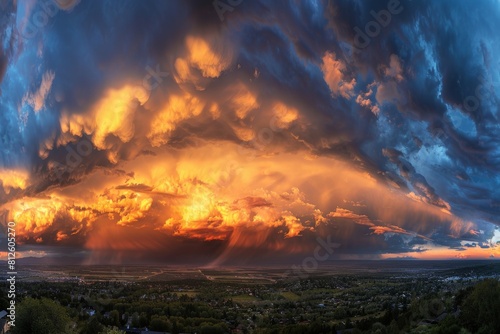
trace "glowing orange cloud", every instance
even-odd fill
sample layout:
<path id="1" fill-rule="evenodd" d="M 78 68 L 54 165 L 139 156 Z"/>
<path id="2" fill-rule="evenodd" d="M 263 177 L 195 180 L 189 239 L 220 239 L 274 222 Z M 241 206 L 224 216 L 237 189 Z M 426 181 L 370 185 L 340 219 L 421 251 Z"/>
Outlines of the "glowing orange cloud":
<path id="1" fill-rule="evenodd" d="M 353 94 L 354 86 L 356 85 L 356 81 L 354 78 L 349 81 L 346 80 L 344 72 L 346 72 L 346 66 L 341 60 L 337 60 L 335 53 L 326 52 L 322 58 L 323 64 L 322 62 L 321 68 L 323 72 L 325 82 L 327 83 L 333 95 L 341 95 L 346 98 L 350 98 Z"/>
<path id="2" fill-rule="evenodd" d="M 54 242 L 68 242 L 74 234 L 87 235 L 86 247 L 90 249 L 134 248 L 134 243 L 125 244 L 113 233 L 125 225 L 140 231 L 156 231 L 168 236 L 207 241 L 213 240 L 226 241 L 228 248 L 265 247 L 271 233 L 279 233 L 279 239 L 273 238 L 272 247 L 279 249 L 287 244 L 286 240 L 301 237 L 304 232 L 314 232 L 335 225 L 338 219 L 350 220 L 366 227 L 375 235 L 394 233 L 420 237 L 429 241 L 436 223 L 449 224 L 452 232 L 458 237 L 476 228 L 473 223 L 462 221 L 441 208 L 411 197 L 347 162 L 333 157 L 318 157 L 307 155 L 303 152 L 261 156 L 257 160 L 251 151 L 230 143 L 209 144 L 179 150 L 157 150 L 155 155 L 143 155 L 119 165 L 124 173 L 111 174 L 98 170 L 86 177 L 85 181 L 67 187 L 47 190 L 44 195 L 51 199 L 25 198 L 8 203 L 0 208 L 9 210 L 13 219 L 17 222 L 21 237 L 36 239 L 52 230 Z M 355 231 L 346 227 L 343 233 L 347 239 Z M 54 223 L 59 219 L 66 221 L 64 230 Z M 294 116 L 283 116 L 290 121 Z"/>
<path id="3" fill-rule="evenodd" d="M 198 99 L 187 94 L 183 96 L 171 95 L 163 108 L 153 119 L 151 125 L 151 130 L 147 136 L 150 141 L 152 146 L 157 147 L 162 145 L 168 142 L 169 137 L 168 135 L 175 129 L 177 124 L 181 121 L 191 117 L 198 116 L 202 111 L 205 105 Z"/>
<path id="4" fill-rule="evenodd" d="M 233 49 L 228 47 L 228 43 L 217 37 L 206 39 L 195 36 L 187 36 L 185 40 L 185 54 L 175 59 L 174 65 L 175 73 L 174 78 L 179 85 L 188 84 L 193 84 L 197 90 L 204 90 L 207 80 L 219 77 L 224 70 L 228 69 L 232 62 L 233 58 Z"/>
<path id="5" fill-rule="evenodd" d="M 29 174 L 27 171 L 18 169 L 0 169 L 0 182 L 2 185 L 4 190 L 7 194 L 10 193 L 11 189 L 24 189 L 28 186 Z"/>

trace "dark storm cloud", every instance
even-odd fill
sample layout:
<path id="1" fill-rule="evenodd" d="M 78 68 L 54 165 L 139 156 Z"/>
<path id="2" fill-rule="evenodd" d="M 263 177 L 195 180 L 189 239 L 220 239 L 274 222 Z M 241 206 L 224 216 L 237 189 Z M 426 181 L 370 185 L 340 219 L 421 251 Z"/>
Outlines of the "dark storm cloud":
<path id="1" fill-rule="evenodd" d="M 410 219 L 403 226 L 406 231 L 418 230 L 421 236 L 398 234 L 373 234 L 369 227 L 345 222 L 331 233 L 342 245 L 341 250 L 352 254 L 397 253 L 421 251 L 422 236 L 428 237 L 438 244 L 457 249 L 461 247 L 459 236 L 480 246 L 494 234 L 488 223 L 499 224 L 500 204 L 500 162 L 498 113 L 499 41 L 496 25 L 500 18 L 500 7 L 496 1 L 404 1 L 388 0 L 366 1 L 246 1 L 225 13 L 222 22 L 211 1 L 121 1 L 82 1 L 72 10 L 58 13 L 30 40 L 14 34 L 22 12 L 11 3 L 0 17 L 0 144 L 0 167 L 9 170 L 25 169 L 29 175 L 28 187 L 0 189 L 0 201 L 6 202 L 26 196 L 34 196 L 46 190 L 77 184 L 94 171 L 103 169 L 116 174 L 115 163 L 146 155 L 157 156 L 164 147 L 180 150 L 206 142 L 233 142 L 255 148 L 254 142 L 247 143 L 241 130 L 259 130 L 270 126 L 271 117 L 262 110 L 271 110 L 278 100 L 299 111 L 301 122 L 292 122 L 286 131 L 275 131 L 268 147 L 278 152 L 307 150 L 316 155 L 342 158 L 391 186 L 462 218 L 483 225 L 484 234 L 470 235 L 466 230 L 450 238 L 451 220 L 438 229 L 431 226 L 410 228 L 419 223 Z M 83 130 L 77 134 L 62 130 L 63 118 L 86 119 L 89 111 L 113 89 L 118 89 L 126 82 L 139 81 L 157 66 L 170 74 L 148 97 L 154 108 L 138 107 L 133 119 L 133 138 L 108 130 L 105 146 Z M 186 93 L 196 97 L 207 111 L 217 102 L 220 117 L 206 112 L 195 117 L 176 120 L 169 139 L 159 145 L 152 145 L 148 126 L 171 95 Z M 211 42 L 223 62 L 228 58 L 226 66 L 215 75 L 216 65 L 192 62 L 189 72 L 183 73 L 177 59 L 189 59 L 188 35 Z M 58 216 L 42 238 L 49 245 L 61 239 L 83 246 L 87 236 L 86 227 L 75 233 L 76 222 L 62 226 L 71 218 Z M 259 107 L 235 117 L 235 96 L 245 93 L 254 97 Z M 145 183 L 114 187 L 162 198 L 177 198 L 177 194 L 155 191 Z M 243 197 L 238 204 L 250 207 L 271 207 L 273 203 L 261 197 Z M 368 33 L 367 27 L 393 8 L 389 23 L 379 24 L 379 33 Z M 89 153 L 73 155 L 84 140 L 93 143 Z M 359 30 L 369 37 L 368 45 L 359 48 Z M 314 239 L 306 230 L 302 243 L 311 245 Z M 276 238 L 282 232 L 274 230 L 268 238 Z M 367 207 L 364 213 L 371 217 L 374 211 Z M 40 9 L 40 3 L 35 3 L 32 12 Z M 333 65 L 338 70 L 326 73 Z M 50 87 L 45 97 L 43 86 Z"/>
<path id="2" fill-rule="evenodd" d="M 386 63 L 392 53 L 400 58 L 404 68 L 403 80 L 399 85 L 401 94 L 396 101 L 399 112 L 408 114 L 397 127 L 387 127 L 392 134 L 390 142 L 386 142 L 388 147 L 405 148 L 403 156 L 409 162 L 414 149 L 405 136 L 413 131 L 425 145 L 437 137 L 443 139 L 442 147 L 448 159 L 441 164 L 431 167 L 431 177 L 423 176 L 430 181 L 440 182 L 438 178 L 445 178 L 448 182 L 440 184 L 435 191 L 457 210 L 471 200 L 461 189 L 480 188 L 481 192 L 476 195 L 485 202 L 499 198 L 495 181 L 488 186 L 484 181 L 495 179 L 498 172 L 498 146 L 497 97 L 492 87 L 498 87 L 498 64 L 492 55 L 497 53 L 497 37 L 493 22 L 498 21 L 499 9 L 497 2 L 487 1 L 475 4 L 447 1 L 438 2 L 424 1 L 415 2 L 402 1 L 403 11 L 397 15 L 393 15 L 389 26 L 381 29 L 380 34 L 372 39 L 367 47 L 354 54 L 354 65 L 366 69 L 381 81 L 380 65 Z M 374 20 L 368 13 L 371 9 L 377 12 L 386 6 L 386 1 L 371 2 L 362 5 L 358 2 L 332 2 L 330 11 L 335 14 L 329 22 L 346 41 L 354 37 L 352 27 L 364 27 L 367 22 Z M 457 130 L 461 125 L 448 114 L 451 109 L 468 114 L 472 120 L 476 132 L 462 133 Z M 498 208 L 481 204 L 475 214 L 496 222 L 494 215 L 498 214 Z M 425 121 L 428 132 L 428 140 L 422 140 L 421 124 L 414 124 L 413 119 Z M 454 175 L 468 175 L 469 179 L 459 180 L 450 176 L 450 172 Z M 466 216 L 476 210 L 469 206 L 461 212 Z M 459 183 L 459 188 L 450 185 Z"/>

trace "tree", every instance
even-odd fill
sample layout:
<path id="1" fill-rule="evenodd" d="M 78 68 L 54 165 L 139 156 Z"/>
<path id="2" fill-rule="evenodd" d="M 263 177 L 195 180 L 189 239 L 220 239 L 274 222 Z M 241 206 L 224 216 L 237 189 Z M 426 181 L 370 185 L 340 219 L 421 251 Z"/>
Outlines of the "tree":
<path id="1" fill-rule="evenodd" d="M 120 326 L 120 318 L 119 313 L 117 310 L 113 310 L 109 312 L 108 321 L 108 325 L 115 326 Z"/>
<path id="2" fill-rule="evenodd" d="M 472 291 L 464 300 L 462 304 L 460 318 L 462 324 L 470 331 L 480 333 L 500 333 L 500 282 L 493 279 L 487 279 L 477 284 Z"/>
<path id="3" fill-rule="evenodd" d="M 90 319 L 86 324 L 80 333 L 83 334 L 93 334 L 102 332 L 105 329 L 103 325 L 98 321 L 97 317 L 94 316 L 90 318 Z"/>
<path id="4" fill-rule="evenodd" d="M 461 329 L 461 328 L 457 323 L 457 319 L 452 315 L 447 315 L 445 319 L 439 323 L 439 325 L 433 328 L 432 333 L 433 334 L 452 334 L 459 333 Z"/>
<path id="5" fill-rule="evenodd" d="M 399 332 L 399 328 L 397 322 L 394 320 L 392 320 L 388 328 L 388 334 L 398 334 Z"/>
<path id="6" fill-rule="evenodd" d="M 144 312 L 142 312 L 139 317 L 139 323 L 140 327 L 145 327 L 149 325 L 148 317 L 146 313 Z"/>
<path id="7" fill-rule="evenodd" d="M 10 305 L 9 300 L 6 298 L 7 294 L 0 294 L 0 309 L 3 310 L 7 309 Z"/>
<path id="8" fill-rule="evenodd" d="M 35 334 L 57 334 L 67 332 L 70 321 L 70 319 L 65 308 L 59 304 L 49 299 L 44 298 L 40 299 L 26 298 L 19 305 L 17 310 L 15 327 L 11 327 L 11 334 L 27 334 L 31 333 Z"/>
<path id="9" fill-rule="evenodd" d="M 179 332 L 179 330 L 178 325 L 176 320 L 174 320 L 172 327 L 172 334 L 178 334 Z"/>
<path id="10" fill-rule="evenodd" d="M 218 325 L 214 325 L 204 323 L 199 326 L 201 327 L 200 332 L 203 334 L 222 334 L 226 332 L 223 328 Z"/>
<path id="11" fill-rule="evenodd" d="M 171 328 L 170 323 L 167 317 L 165 316 L 158 316 L 154 315 L 151 319 L 149 328 L 154 331 L 170 331 Z"/>
<path id="12" fill-rule="evenodd" d="M 383 334 L 387 334 L 387 328 L 383 324 L 379 322 L 375 322 L 372 326 L 371 333 Z"/>

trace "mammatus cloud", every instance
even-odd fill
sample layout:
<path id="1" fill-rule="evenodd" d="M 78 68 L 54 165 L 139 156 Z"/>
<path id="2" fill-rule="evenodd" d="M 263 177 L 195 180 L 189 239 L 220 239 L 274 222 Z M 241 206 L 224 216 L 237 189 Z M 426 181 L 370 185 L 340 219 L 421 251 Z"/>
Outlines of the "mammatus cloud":
<path id="1" fill-rule="evenodd" d="M 60 247 L 72 248 L 89 263 L 104 261 L 126 261 L 132 254 L 153 260 L 222 264 L 237 261 L 279 261 L 310 253 L 317 237 L 329 236 L 340 245 L 336 258 L 380 258 L 406 256 L 423 258 L 486 257 L 498 255 L 498 151 L 496 36 L 490 26 L 500 13 L 495 1 L 472 4 L 462 0 L 453 4 L 394 0 L 359 3 L 340 1 L 279 5 L 264 1 L 247 2 L 224 12 L 223 19 L 210 2 L 124 2 L 119 7 L 112 2 L 58 2 L 48 9 L 39 1 L 11 4 L 1 16 L 0 89 L 0 181 L 0 209 L 18 225 L 19 240 L 27 250 L 50 256 Z M 44 13 L 51 20 L 25 36 L 33 14 Z M 360 47 L 359 30 L 370 39 Z"/>
<path id="2" fill-rule="evenodd" d="M 0 178 L 4 193 L 9 196 L 11 189 L 18 189 L 22 190 L 26 189 L 28 183 L 29 173 L 23 170 L 7 169 L 2 169 L 0 172 Z"/>

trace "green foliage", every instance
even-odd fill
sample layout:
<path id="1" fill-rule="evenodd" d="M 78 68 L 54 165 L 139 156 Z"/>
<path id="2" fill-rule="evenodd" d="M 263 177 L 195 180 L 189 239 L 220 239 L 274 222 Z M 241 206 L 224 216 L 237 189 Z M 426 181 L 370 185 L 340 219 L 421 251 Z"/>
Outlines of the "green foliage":
<path id="1" fill-rule="evenodd" d="M 65 308 L 52 300 L 44 298 L 40 299 L 26 298 L 19 305 L 17 309 L 16 320 L 15 327 L 12 327 L 11 332 L 13 334 L 56 334 L 67 333 L 70 319 Z"/>
<path id="2" fill-rule="evenodd" d="M 500 333 L 500 282 L 493 279 L 487 279 L 477 284 L 468 296 L 463 301 L 461 307 L 462 311 L 460 317 L 462 324 L 469 330 L 473 332 L 488 334 Z"/>
<path id="3" fill-rule="evenodd" d="M 282 334 L 337 333 L 334 324 L 342 330 L 348 329 L 352 333 L 382 333 L 442 334 L 499 333 L 500 285 L 495 279 L 477 283 L 466 281 L 457 284 L 432 278 L 391 280 L 341 276 L 333 278 L 310 280 L 299 286 L 253 286 L 251 291 L 257 302 L 236 301 L 236 297 L 247 295 L 250 289 L 237 285 L 229 286 L 211 282 L 209 286 L 186 283 L 171 286 L 160 283 L 148 282 L 107 287 L 103 282 L 86 285 L 75 285 L 60 283 L 31 283 L 27 288 L 36 299 L 28 298 L 18 306 L 18 317 L 13 334 L 45 333 L 124 334 L 120 329 L 130 320 L 132 327 L 142 328 L 146 327 L 153 331 L 177 333 L 228 333 L 236 329 L 244 334 Z M 96 310 L 95 316 L 89 317 L 87 307 Z M 60 328 L 53 330 L 51 322 L 57 322 Z M 57 315 L 51 315 L 58 312 L 64 314 L 62 322 Z M 196 291 L 192 294 L 180 294 L 179 291 Z M 68 305 L 53 303 L 54 298 Z M 55 305 L 59 312 L 49 311 Z M 326 307 L 318 307 L 318 303 L 324 303 Z"/>
<path id="4" fill-rule="evenodd" d="M 458 320 L 452 315 L 449 315 L 435 327 L 433 328 L 431 333 L 434 334 L 455 334 L 460 332 L 461 328 L 462 327 L 458 324 Z"/>
<path id="5" fill-rule="evenodd" d="M 111 326 L 120 326 L 120 316 L 118 311 L 117 310 L 113 310 L 109 312 L 109 321 Z"/>
<path id="6" fill-rule="evenodd" d="M 167 332 L 171 331 L 171 324 L 167 317 L 165 316 L 153 316 L 151 319 L 149 329 L 153 331 L 163 331 Z"/>
<path id="7" fill-rule="evenodd" d="M 399 328 L 397 322 L 394 320 L 392 320 L 387 330 L 388 334 L 398 334 L 399 332 Z"/>
<path id="8" fill-rule="evenodd" d="M 4 310 L 8 308 L 10 305 L 9 300 L 7 298 L 6 293 L 4 296 L 3 292 L 1 295 L 0 293 L 0 310 Z"/>
<path id="9" fill-rule="evenodd" d="M 202 324 L 200 332 L 202 333 L 200 334 L 222 334 L 228 332 L 222 326 L 218 325 L 206 324 Z"/>
<path id="10" fill-rule="evenodd" d="M 277 333 L 282 334 L 323 334 L 336 333 L 335 327 L 329 325 L 325 323 L 321 323 L 317 321 L 307 324 L 288 325 L 281 330 L 277 330 Z M 264 333 L 274 333 L 270 330 Z"/>
<path id="11" fill-rule="evenodd" d="M 89 320 L 85 325 L 80 333 L 81 334 L 93 334 L 102 332 L 105 328 L 104 327 L 98 320 L 96 316 L 92 316 Z"/>
<path id="12" fill-rule="evenodd" d="M 373 324 L 371 329 L 371 333 L 380 334 L 387 334 L 387 330 L 386 326 L 379 322 L 377 322 Z"/>

